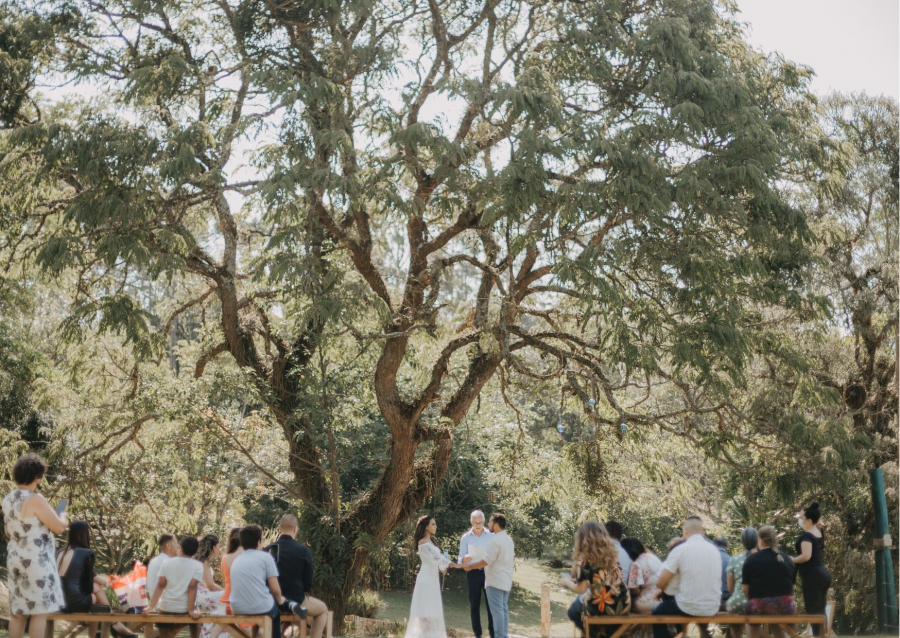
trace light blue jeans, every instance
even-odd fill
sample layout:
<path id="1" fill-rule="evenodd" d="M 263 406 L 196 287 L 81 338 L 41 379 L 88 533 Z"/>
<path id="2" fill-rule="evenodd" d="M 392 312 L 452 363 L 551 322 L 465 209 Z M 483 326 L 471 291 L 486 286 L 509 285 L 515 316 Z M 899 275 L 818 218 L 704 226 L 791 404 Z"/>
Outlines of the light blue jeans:
<path id="1" fill-rule="evenodd" d="M 494 638 L 508 638 L 509 632 L 509 616 L 508 603 L 510 592 L 490 586 L 486 588 L 486 592 L 488 603 L 493 620 L 494 630 Z"/>

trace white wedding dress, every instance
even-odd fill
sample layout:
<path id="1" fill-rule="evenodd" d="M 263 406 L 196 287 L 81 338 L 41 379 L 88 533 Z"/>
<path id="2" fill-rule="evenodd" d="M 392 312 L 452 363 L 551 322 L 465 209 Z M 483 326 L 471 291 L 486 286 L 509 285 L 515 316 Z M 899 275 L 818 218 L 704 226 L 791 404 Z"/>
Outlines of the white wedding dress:
<path id="1" fill-rule="evenodd" d="M 421 561 L 421 567 L 418 574 L 413 592 L 409 618 L 405 634 L 406 638 L 447 638 L 445 623 L 443 613 L 440 584 L 440 571 L 445 571 L 451 561 L 440 554 L 440 550 L 431 542 L 420 544 L 418 551 Z"/>

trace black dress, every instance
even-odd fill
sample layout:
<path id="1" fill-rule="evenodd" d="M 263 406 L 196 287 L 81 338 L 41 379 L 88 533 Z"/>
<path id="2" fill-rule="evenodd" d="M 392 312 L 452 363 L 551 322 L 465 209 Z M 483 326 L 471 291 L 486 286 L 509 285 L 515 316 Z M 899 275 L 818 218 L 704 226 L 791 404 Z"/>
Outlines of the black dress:
<path id="1" fill-rule="evenodd" d="M 84 548 L 74 548 L 72 558 L 65 573 L 61 575 L 62 585 L 65 603 L 64 613 L 82 613 L 90 611 L 92 603 L 92 599 L 94 571 L 94 554 L 92 550 Z"/>
<path id="2" fill-rule="evenodd" d="M 798 555 L 802 552 L 801 548 L 802 542 L 810 542 L 812 546 L 812 553 L 809 561 L 796 565 L 801 579 L 801 585 L 806 613 L 813 614 L 825 614 L 827 592 L 831 584 L 831 575 L 825 567 L 823 559 L 824 543 L 824 537 L 817 537 L 809 532 L 804 532 L 796 543 L 795 548 Z M 822 628 L 818 625 L 813 626 L 814 635 L 820 635 Z"/>

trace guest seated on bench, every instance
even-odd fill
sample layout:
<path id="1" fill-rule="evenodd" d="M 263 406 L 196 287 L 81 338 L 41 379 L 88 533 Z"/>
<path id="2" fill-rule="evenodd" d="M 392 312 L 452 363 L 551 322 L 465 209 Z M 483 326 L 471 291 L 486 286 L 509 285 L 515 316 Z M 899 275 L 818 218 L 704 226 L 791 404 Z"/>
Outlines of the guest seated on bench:
<path id="1" fill-rule="evenodd" d="M 742 587 L 747 600 L 744 612 L 748 615 L 796 615 L 796 607 L 793 595 L 793 589 L 796 576 L 796 567 L 789 556 L 779 551 L 776 530 L 772 525 L 764 525 L 758 530 L 759 540 L 759 551 L 747 558 L 742 569 Z M 785 638 L 785 632 L 776 625 L 769 625 L 773 638 Z M 750 638 L 757 638 L 760 633 L 760 625 L 750 625 Z"/>
<path id="2" fill-rule="evenodd" d="M 189 536 L 181 540 L 179 556 L 167 560 L 162 566 L 152 598 L 148 607 L 144 609 L 143 614 L 147 615 L 158 608 L 164 614 L 188 614 L 195 619 L 201 615 L 196 606 L 197 587 L 203 578 L 203 564 L 193 559 L 199 547 L 199 542 L 195 537 Z M 166 633 L 176 634 L 180 626 L 173 627 L 173 623 L 158 623 L 161 629 L 165 628 Z M 188 627 L 192 638 L 199 638 L 200 625 L 190 624 Z"/>
<path id="3" fill-rule="evenodd" d="M 273 621 L 273 636 L 281 637 L 280 608 L 282 606 L 301 619 L 306 619 L 307 610 L 298 603 L 284 598 L 280 588 L 276 563 L 270 553 L 261 550 L 262 530 L 256 524 L 241 529 L 239 534 L 243 552 L 233 560 L 230 570 L 231 581 L 230 605 L 234 615 L 269 615 Z"/>
<path id="4" fill-rule="evenodd" d="M 747 600 L 744 594 L 741 584 L 743 565 L 748 557 L 757 552 L 757 548 L 759 539 L 758 532 L 754 527 L 747 527 L 741 533 L 741 542 L 746 551 L 731 557 L 727 572 L 727 585 L 731 594 L 726 605 L 726 612 L 737 614 L 743 614 Z M 731 625 L 731 638 L 742 638 L 744 627 L 740 625 Z"/>
<path id="5" fill-rule="evenodd" d="M 109 601 L 103 589 L 109 582 L 95 574 L 94 569 L 95 556 L 90 547 L 90 527 L 85 521 L 72 521 L 69 526 L 66 545 L 57 558 L 57 567 L 60 574 L 65 602 L 63 613 L 83 613 L 92 611 L 92 606 L 96 605 L 104 607 L 109 612 Z M 121 636 L 132 637 L 137 635 L 119 622 L 110 627 L 111 633 L 117 638 Z M 98 623 L 88 623 L 88 636 L 95 636 Z"/>
<path id="6" fill-rule="evenodd" d="M 684 524 L 683 530 L 685 541 L 672 549 L 663 565 L 657 583 L 660 593 L 661 602 L 651 613 L 656 616 L 713 616 L 719 611 L 721 600 L 721 572 L 722 562 L 717 548 L 705 539 L 702 522 L 699 517 L 689 517 Z M 667 625 L 657 624 L 653 626 L 654 638 L 670 638 Z M 708 635 L 705 625 L 700 625 L 701 635 Z"/>
<path id="7" fill-rule="evenodd" d="M 159 554 L 150 560 L 147 565 L 146 586 L 146 591 L 148 599 L 152 599 L 162 565 L 171 558 L 177 556 L 179 545 L 176 538 L 173 534 L 164 533 L 159 537 L 158 544 Z"/>
<path id="8" fill-rule="evenodd" d="M 311 551 L 307 546 L 295 540 L 298 533 L 298 520 L 296 516 L 287 514 L 282 517 L 279 527 L 280 537 L 270 548 L 277 547 L 277 565 L 279 572 L 278 579 L 282 594 L 288 599 L 299 601 L 308 610 L 308 615 L 312 617 L 310 638 L 322 638 L 328 617 L 328 609 L 324 602 L 309 595 L 313 585 L 313 567 Z M 288 611 L 283 606 L 281 611 Z"/>
<path id="9" fill-rule="evenodd" d="M 568 615 L 570 619 L 582 632 L 586 636 L 584 620 L 587 616 L 610 615 L 620 616 L 628 614 L 631 608 L 631 597 L 624 581 L 620 565 L 617 547 L 612 541 L 605 527 L 596 522 L 590 521 L 581 526 L 576 532 L 573 556 L 573 567 L 571 575 L 563 574 L 561 578 L 561 584 L 578 595 L 569 608 Z M 611 635 L 618 629 L 618 625 L 594 625 L 590 637 Z"/>

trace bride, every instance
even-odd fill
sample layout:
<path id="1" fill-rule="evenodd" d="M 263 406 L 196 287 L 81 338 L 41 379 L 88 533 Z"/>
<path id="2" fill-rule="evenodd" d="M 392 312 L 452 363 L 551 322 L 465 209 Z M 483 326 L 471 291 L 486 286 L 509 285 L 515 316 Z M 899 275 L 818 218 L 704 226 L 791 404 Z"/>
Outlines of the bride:
<path id="1" fill-rule="evenodd" d="M 439 570 L 445 573 L 448 568 L 456 568 L 460 566 L 442 555 L 439 548 L 432 539 L 432 535 L 436 533 L 437 527 L 434 517 L 426 515 L 419 518 L 415 530 L 415 545 L 421 560 L 421 567 L 417 577 L 413 593 L 409 618 L 405 638 L 447 638 L 442 606 Z"/>

